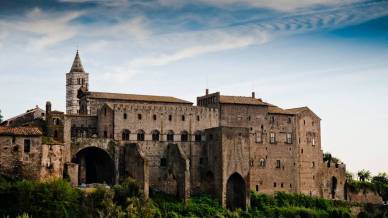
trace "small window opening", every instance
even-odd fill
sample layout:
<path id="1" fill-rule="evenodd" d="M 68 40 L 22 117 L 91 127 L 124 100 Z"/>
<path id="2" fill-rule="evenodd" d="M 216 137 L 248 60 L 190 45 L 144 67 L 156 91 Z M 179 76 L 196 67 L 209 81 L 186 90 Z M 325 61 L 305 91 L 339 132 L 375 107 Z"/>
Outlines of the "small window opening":
<path id="1" fill-rule="evenodd" d="M 185 121 L 185 116 L 183 114 L 181 117 L 182 122 L 183 121 Z"/>
<path id="2" fill-rule="evenodd" d="M 201 133 L 196 133 L 195 136 L 195 142 L 201 142 L 202 138 L 202 137 Z"/>
<path id="3" fill-rule="evenodd" d="M 123 115 L 124 120 L 125 119 L 127 119 L 127 114 L 125 112 Z"/>
<path id="4" fill-rule="evenodd" d="M 171 131 L 170 130 L 167 134 L 167 141 L 174 141 L 174 133 Z"/>
<path id="5" fill-rule="evenodd" d="M 183 142 L 187 142 L 188 140 L 188 133 L 186 132 L 182 132 L 181 135 L 181 141 Z"/>
<path id="6" fill-rule="evenodd" d="M 172 121 L 172 115 L 169 115 L 168 118 L 169 121 Z"/>
<path id="7" fill-rule="evenodd" d="M 154 113 L 153 118 L 153 120 L 157 120 L 157 117 Z"/>
<path id="8" fill-rule="evenodd" d="M 152 140 L 155 141 L 159 141 L 160 135 L 158 131 L 154 131 L 152 134 Z"/>
<path id="9" fill-rule="evenodd" d="M 138 114 L 138 120 L 141 120 L 142 118 L 142 114 Z"/>
<path id="10" fill-rule="evenodd" d="M 137 140 L 140 141 L 144 141 L 145 137 L 145 135 L 143 131 L 139 131 L 137 134 Z"/>
<path id="11" fill-rule="evenodd" d="M 160 161 L 160 166 L 162 167 L 166 167 L 167 165 L 167 159 L 165 158 L 161 158 Z"/>
<path id="12" fill-rule="evenodd" d="M 29 139 L 25 139 L 24 142 L 24 151 L 25 153 L 29 153 L 31 149 L 30 146 L 31 148 L 31 140 Z"/>
<path id="13" fill-rule="evenodd" d="M 281 161 L 280 160 L 276 160 L 276 168 L 281 168 Z"/>

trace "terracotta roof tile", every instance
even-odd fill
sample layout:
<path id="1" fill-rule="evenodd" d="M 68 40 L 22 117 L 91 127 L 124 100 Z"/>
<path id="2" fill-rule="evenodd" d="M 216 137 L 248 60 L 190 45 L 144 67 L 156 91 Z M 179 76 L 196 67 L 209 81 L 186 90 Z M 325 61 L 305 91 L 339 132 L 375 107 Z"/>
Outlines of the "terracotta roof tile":
<path id="1" fill-rule="evenodd" d="M 229 104 L 236 104 L 253 105 L 266 105 L 261 99 L 251 98 L 253 97 L 235 96 L 229 96 L 221 95 L 220 98 L 220 103 Z"/>
<path id="2" fill-rule="evenodd" d="M 39 128 L 35 127 L 5 127 L 1 126 L 0 129 L 0 135 L 7 136 L 40 136 L 42 135 L 42 131 Z"/>
<path id="3" fill-rule="evenodd" d="M 134 101 L 143 101 L 152 102 L 171 103 L 188 104 L 192 104 L 194 103 L 188 101 L 168 96 L 160 96 L 144 95 L 128 94 L 116 93 L 96 92 L 89 92 L 89 96 L 90 98 L 109 99 L 123 100 Z"/>
<path id="4" fill-rule="evenodd" d="M 269 106 L 268 108 L 268 112 L 274 114 L 280 114 L 289 115 L 293 115 L 296 114 L 292 112 L 278 107 L 276 106 Z"/>

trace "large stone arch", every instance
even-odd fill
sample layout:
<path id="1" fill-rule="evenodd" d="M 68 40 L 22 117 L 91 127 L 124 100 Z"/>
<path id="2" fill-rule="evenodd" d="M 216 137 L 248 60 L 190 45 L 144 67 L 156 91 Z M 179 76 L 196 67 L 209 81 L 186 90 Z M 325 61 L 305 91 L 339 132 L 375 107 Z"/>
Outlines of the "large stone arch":
<path id="1" fill-rule="evenodd" d="M 81 184 L 86 183 L 84 184 L 95 183 L 105 183 L 111 185 L 115 183 L 115 173 L 116 175 L 115 165 L 114 161 L 106 150 L 94 146 L 90 146 L 79 150 L 73 157 L 72 162 L 78 164 L 79 167 L 78 172 L 78 183 Z"/>
<path id="2" fill-rule="evenodd" d="M 239 173 L 235 172 L 228 178 L 226 186 L 226 205 L 228 209 L 233 210 L 238 209 L 236 208 L 241 208 L 245 209 L 246 203 L 246 186 L 245 181 L 241 175 Z"/>

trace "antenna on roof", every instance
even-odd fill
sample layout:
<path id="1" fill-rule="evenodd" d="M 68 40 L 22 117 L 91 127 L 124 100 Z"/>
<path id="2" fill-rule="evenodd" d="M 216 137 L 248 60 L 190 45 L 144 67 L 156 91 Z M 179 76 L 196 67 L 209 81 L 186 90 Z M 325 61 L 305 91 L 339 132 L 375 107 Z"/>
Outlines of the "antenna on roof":
<path id="1" fill-rule="evenodd" d="M 208 76 L 206 73 L 206 92 L 205 92 L 207 96 L 209 94 L 209 90 L 208 81 Z"/>

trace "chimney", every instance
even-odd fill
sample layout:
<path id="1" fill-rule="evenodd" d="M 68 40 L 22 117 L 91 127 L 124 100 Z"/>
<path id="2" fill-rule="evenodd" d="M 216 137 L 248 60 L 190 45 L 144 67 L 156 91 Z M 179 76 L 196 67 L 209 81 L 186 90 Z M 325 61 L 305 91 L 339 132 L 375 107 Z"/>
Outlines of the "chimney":
<path id="1" fill-rule="evenodd" d="M 52 102 L 48 101 L 46 103 L 46 116 L 51 113 L 51 103 Z"/>
<path id="2" fill-rule="evenodd" d="M 252 92 L 252 98 L 255 98 L 255 92 Z"/>
<path id="3" fill-rule="evenodd" d="M 206 89 L 206 95 L 210 94 L 209 93 L 209 89 Z"/>

